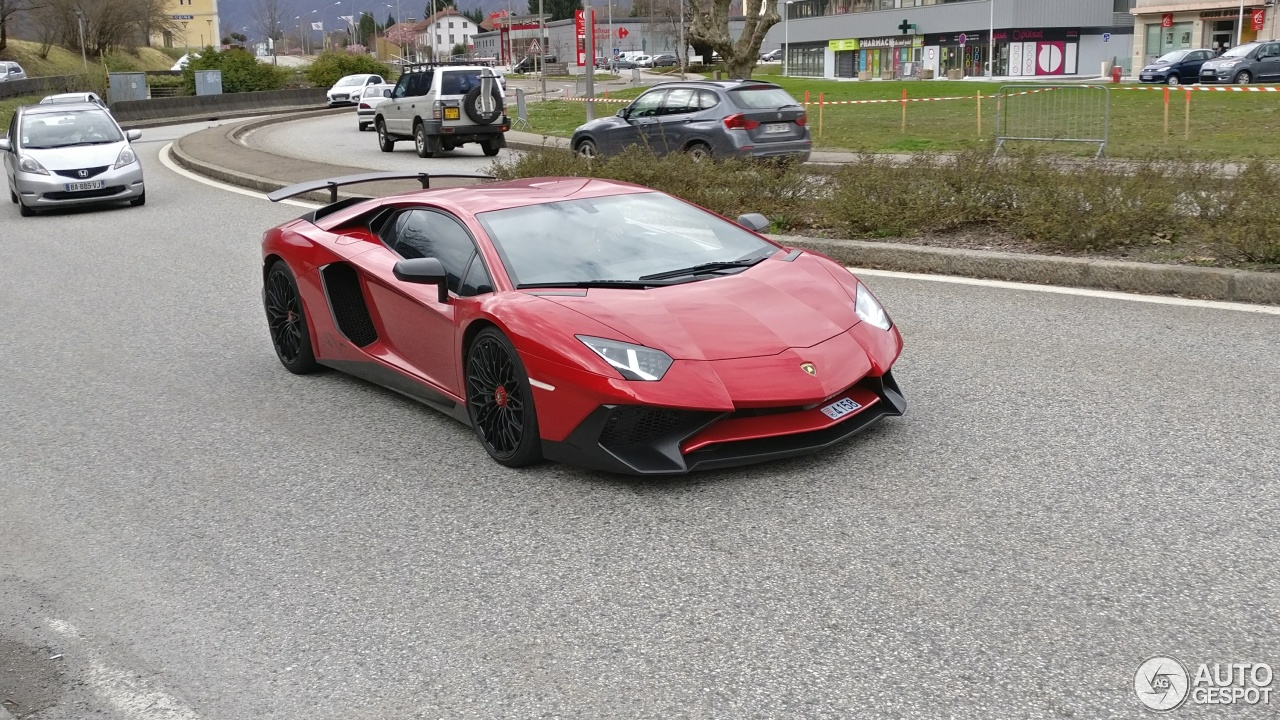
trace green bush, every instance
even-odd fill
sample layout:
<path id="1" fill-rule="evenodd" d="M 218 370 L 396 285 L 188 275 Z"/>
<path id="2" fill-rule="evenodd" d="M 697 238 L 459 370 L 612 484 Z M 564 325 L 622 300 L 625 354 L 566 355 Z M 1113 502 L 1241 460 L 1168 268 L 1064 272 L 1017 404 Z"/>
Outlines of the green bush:
<path id="1" fill-rule="evenodd" d="M 356 55 L 333 51 L 327 51 L 318 56 L 307 69 L 307 78 L 316 87 L 330 87 L 344 76 L 356 74 L 377 74 L 389 81 L 393 80 L 390 67 L 367 55 Z"/>
<path id="2" fill-rule="evenodd" d="M 272 65 L 259 62 L 253 54 L 241 49 L 231 49 L 224 51 L 216 51 L 211 48 L 206 48 L 200 52 L 200 57 L 191 59 L 182 73 L 183 82 L 187 94 L 195 93 L 195 72 L 201 70 L 220 70 L 222 74 L 222 89 L 224 93 L 231 93 L 276 90 L 283 86 L 286 73 Z"/>
<path id="3" fill-rule="evenodd" d="M 1237 261 L 1280 266 L 1280 190 L 1280 173 L 1273 164 L 1260 159 L 1249 162 L 1233 180 L 1221 182 L 1215 192 L 1206 193 L 1216 204 L 1204 219 L 1205 235 L 1220 253 Z"/>

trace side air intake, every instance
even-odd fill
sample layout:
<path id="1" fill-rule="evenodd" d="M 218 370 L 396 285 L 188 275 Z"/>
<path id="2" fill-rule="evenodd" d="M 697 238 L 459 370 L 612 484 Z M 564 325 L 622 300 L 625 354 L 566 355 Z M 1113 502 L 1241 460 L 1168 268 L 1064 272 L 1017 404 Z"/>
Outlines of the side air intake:
<path id="1" fill-rule="evenodd" d="M 324 267 L 321 271 L 324 287 L 335 322 L 340 331 L 356 346 L 364 347 L 376 341 L 378 336 L 366 303 L 357 272 L 352 266 L 344 263 L 334 263 Z"/>

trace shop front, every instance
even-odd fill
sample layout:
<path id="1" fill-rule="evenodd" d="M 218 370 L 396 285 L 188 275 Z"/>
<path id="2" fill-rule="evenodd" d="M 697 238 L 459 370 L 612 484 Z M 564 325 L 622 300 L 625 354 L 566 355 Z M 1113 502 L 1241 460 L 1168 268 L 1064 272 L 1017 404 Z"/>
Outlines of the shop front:
<path id="1" fill-rule="evenodd" d="M 1074 75 L 1078 73 L 1080 42 L 1080 30 L 1076 28 L 1044 28 L 1040 29 L 1024 29 L 998 30 L 994 31 L 995 53 L 995 74 L 1007 76 L 1043 76 Z"/>
<path id="2" fill-rule="evenodd" d="M 1234 46 L 1267 37 L 1262 31 L 1267 26 L 1269 10 L 1275 10 L 1275 6 L 1268 7 L 1258 4 L 1243 3 L 1243 14 L 1240 5 L 1221 7 L 1224 3 L 1211 0 L 1198 7 L 1194 6 L 1175 12 L 1166 12 L 1138 14 L 1136 20 L 1136 32 L 1141 44 L 1135 43 L 1135 61 L 1145 65 L 1170 52 L 1191 49 L 1208 49 L 1219 55 Z"/>
<path id="3" fill-rule="evenodd" d="M 839 39 L 828 41 L 828 49 L 832 53 L 834 61 L 834 76 L 838 78 L 852 78 L 857 77 L 858 73 L 856 69 L 858 61 L 859 39 Z"/>
<path id="4" fill-rule="evenodd" d="M 923 69 L 932 70 L 936 77 L 959 77 L 980 76 L 986 73 L 987 58 L 989 53 L 989 30 L 938 34 L 926 34 L 923 38 L 924 51 L 922 57 Z"/>
<path id="5" fill-rule="evenodd" d="M 859 38 L 855 63 L 858 76 L 866 78 L 897 78 L 914 76 L 920 64 L 923 45 L 923 36 L 890 36 L 892 37 Z"/>

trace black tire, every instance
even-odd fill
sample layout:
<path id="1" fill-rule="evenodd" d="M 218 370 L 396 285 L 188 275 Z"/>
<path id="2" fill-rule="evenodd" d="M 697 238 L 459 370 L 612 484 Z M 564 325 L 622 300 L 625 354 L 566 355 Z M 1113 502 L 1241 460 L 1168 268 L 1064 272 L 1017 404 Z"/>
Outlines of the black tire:
<path id="1" fill-rule="evenodd" d="M 15 204 L 20 203 L 17 194 L 12 190 L 10 190 L 10 194 L 11 202 Z"/>
<path id="2" fill-rule="evenodd" d="M 1177 86 L 1181 84 L 1180 77 L 1176 74 L 1170 74 L 1166 79 L 1166 84 L 1170 86 Z"/>
<path id="3" fill-rule="evenodd" d="M 575 146 L 575 151 L 578 156 L 588 159 L 594 159 L 600 156 L 599 148 L 595 141 L 589 138 L 584 138 Z"/>
<path id="4" fill-rule="evenodd" d="M 37 213 L 34 209 L 30 208 L 23 203 L 19 201 L 18 206 L 19 204 L 20 215 L 23 217 L 29 217 L 33 216 Z"/>
<path id="5" fill-rule="evenodd" d="M 368 123 L 359 122 L 358 125 L 358 132 L 366 132 L 369 126 Z"/>
<path id="6" fill-rule="evenodd" d="M 482 445 L 493 459 L 504 466 L 516 468 L 529 465 L 542 459 L 537 419 L 527 374 L 514 347 L 506 336 L 496 328 L 490 327 L 479 332 L 468 349 L 466 360 L 466 388 L 468 417 Z"/>
<path id="7" fill-rule="evenodd" d="M 481 125 L 491 125 L 502 117 L 504 106 L 503 98 L 495 80 L 492 95 L 492 106 L 487 112 L 480 105 L 482 84 L 474 87 L 464 96 L 463 105 L 464 112 L 475 123 Z"/>
<path id="8" fill-rule="evenodd" d="M 309 335 L 307 318 L 293 274 L 284 261 L 277 261 L 269 270 L 264 285 L 264 306 L 267 316 L 270 336 L 278 358 L 283 366 L 291 373 L 304 374 L 314 372 L 318 367 Z"/>
<path id="9" fill-rule="evenodd" d="M 692 160 L 700 162 L 706 160 L 712 160 L 714 156 L 710 146 L 702 142 L 694 142 L 685 147 L 685 152 Z"/>
<path id="10" fill-rule="evenodd" d="M 144 206 L 146 202 L 145 190 L 142 195 L 129 201 L 131 206 L 136 207 Z"/>
<path id="11" fill-rule="evenodd" d="M 481 144 L 484 155 L 489 157 L 493 157 L 499 154 L 501 147 L 495 140 L 484 140 Z"/>
<path id="12" fill-rule="evenodd" d="M 376 129 L 380 151 L 389 153 L 394 151 L 395 141 L 387 133 L 384 122 L 380 117 L 376 122 Z"/>
<path id="13" fill-rule="evenodd" d="M 425 125 L 419 121 L 414 127 L 414 134 L 415 150 L 420 158 L 430 158 L 434 157 L 435 153 L 431 146 L 431 142 L 425 131 Z"/>
<path id="14" fill-rule="evenodd" d="M 1233 81 L 1235 84 L 1246 85 L 1251 84 L 1253 77 L 1250 71 L 1245 70 L 1238 73 L 1235 77 Z"/>

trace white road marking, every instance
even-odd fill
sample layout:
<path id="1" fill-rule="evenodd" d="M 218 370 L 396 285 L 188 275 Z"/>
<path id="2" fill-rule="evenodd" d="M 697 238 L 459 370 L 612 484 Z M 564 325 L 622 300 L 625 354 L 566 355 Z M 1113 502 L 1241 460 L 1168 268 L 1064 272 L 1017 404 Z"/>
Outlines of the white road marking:
<path id="1" fill-rule="evenodd" d="M 137 673 L 128 672 L 109 666 L 86 647 L 80 649 L 89 662 L 87 684 L 129 720 L 199 720 L 199 716 L 179 699 L 162 691 L 148 688 Z M 84 637 L 74 625 L 58 619 L 46 619 L 49 628 L 60 635 L 87 645 Z"/>
<path id="2" fill-rule="evenodd" d="M 159 156 L 162 163 L 169 170 L 188 179 L 219 189 L 267 201 L 266 194 L 231 185 L 207 178 L 191 172 L 178 165 L 171 159 L 170 154 L 172 143 L 170 142 L 161 148 Z M 312 209 L 322 207 L 322 205 L 289 199 L 279 203 Z"/>
<path id="3" fill-rule="evenodd" d="M 547 391 L 554 391 L 555 387 L 551 385 L 530 378 L 529 381 L 530 385 Z"/>
<path id="4" fill-rule="evenodd" d="M 1193 299 L 1165 296 L 1136 294 L 1092 289 L 1022 283 L 944 275 L 923 274 L 849 267 L 850 271 L 859 276 L 895 278 L 1005 289 L 1030 291 L 1167 305 L 1276 315 L 1280 315 L 1280 306 Z"/>

